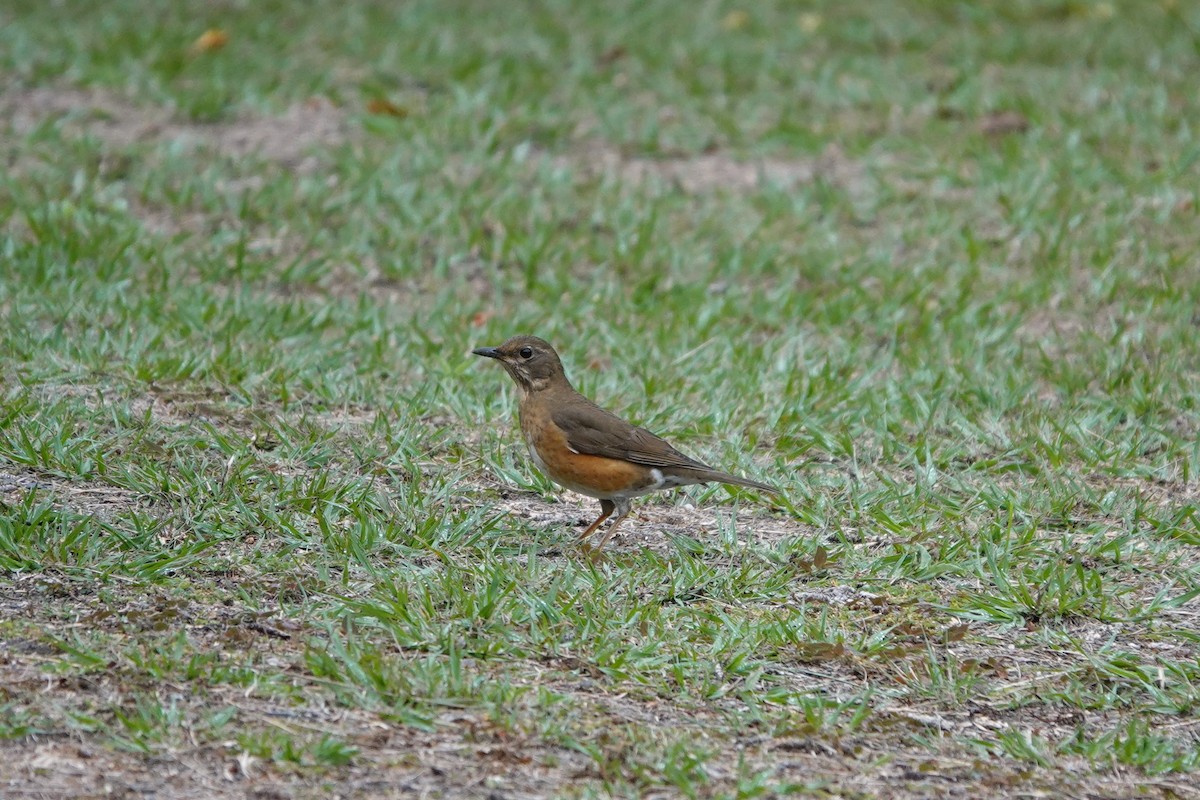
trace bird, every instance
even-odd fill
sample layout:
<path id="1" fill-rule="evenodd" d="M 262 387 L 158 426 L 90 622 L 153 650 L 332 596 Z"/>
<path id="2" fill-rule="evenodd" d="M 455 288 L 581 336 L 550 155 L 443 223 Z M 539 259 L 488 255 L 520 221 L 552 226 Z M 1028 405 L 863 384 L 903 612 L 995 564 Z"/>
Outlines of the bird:
<path id="1" fill-rule="evenodd" d="M 631 501 L 641 495 L 682 486 L 715 482 L 747 487 L 778 495 L 779 490 L 768 484 L 723 472 L 684 454 L 658 436 L 611 413 L 576 391 L 566 376 L 560 357 L 547 341 L 532 335 L 515 335 L 496 347 L 482 347 L 472 350 L 474 355 L 498 360 L 519 388 L 519 417 L 522 434 L 535 465 L 552 480 L 570 490 L 599 500 L 601 513 L 577 539 L 587 549 L 588 539 L 615 511 L 616 516 L 599 539 L 595 550 L 600 551 L 631 512 Z"/>

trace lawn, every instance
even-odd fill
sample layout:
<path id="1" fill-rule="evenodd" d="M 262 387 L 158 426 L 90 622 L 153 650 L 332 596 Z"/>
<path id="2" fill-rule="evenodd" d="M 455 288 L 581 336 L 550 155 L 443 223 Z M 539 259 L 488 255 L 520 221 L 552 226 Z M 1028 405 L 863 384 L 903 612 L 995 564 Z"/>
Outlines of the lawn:
<path id="1" fill-rule="evenodd" d="M 708 2 L 210 2 L 7 0 L 0 16 L 0 796 L 205 798 L 542 797 L 1200 797 L 1200 70 L 1200 6 L 1183 0 Z M 574 545 L 598 504 L 553 486 L 529 460 L 515 420 L 516 389 L 498 367 L 470 352 L 528 332 L 553 342 L 579 390 L 713 466 L 780 486 L 781 497 L 712 485 L 644 498 L 598 560 Z"/>

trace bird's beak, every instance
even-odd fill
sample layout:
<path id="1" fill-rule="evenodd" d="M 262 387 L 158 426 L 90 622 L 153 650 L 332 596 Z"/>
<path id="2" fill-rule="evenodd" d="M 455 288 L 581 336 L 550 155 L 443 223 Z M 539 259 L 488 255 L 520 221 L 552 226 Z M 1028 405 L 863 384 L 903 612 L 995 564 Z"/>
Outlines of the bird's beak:
<path id="1" fill-rule="evenodd" d="M 500 354 L 497 348 L 493 347 L 482 347 L 471 351 L 476 355 L 496 359 L 500 359 Z"/>

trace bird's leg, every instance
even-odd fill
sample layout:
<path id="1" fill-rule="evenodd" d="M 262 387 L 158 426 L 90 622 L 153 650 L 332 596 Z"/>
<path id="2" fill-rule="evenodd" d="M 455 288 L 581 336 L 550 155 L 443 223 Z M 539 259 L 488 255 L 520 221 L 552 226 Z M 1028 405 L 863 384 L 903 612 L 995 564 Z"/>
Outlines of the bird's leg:
<path id="1" fill-rule="evenodd" d="M 600 499 L 601 509 L 601 515 L 578 537 L 578 541 L 582 543 L 612 514 L 616 507 L 612 501 L 607 499 Z"/>
<path id="2" fill-rule="evenodd" d="M 631 503 L 629 499 L 625 499 L 615 506 L 617 516 L 602 535 L 596 546 L 597 550 L 603 548 L 606 543 L 613 535 L 618 527 L 628 516 L 631 510 Z"/>

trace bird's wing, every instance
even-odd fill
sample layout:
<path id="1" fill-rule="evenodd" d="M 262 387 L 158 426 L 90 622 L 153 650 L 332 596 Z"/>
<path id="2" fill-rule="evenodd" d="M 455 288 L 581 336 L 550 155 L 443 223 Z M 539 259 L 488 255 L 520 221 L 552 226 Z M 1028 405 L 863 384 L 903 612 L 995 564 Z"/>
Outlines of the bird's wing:
<path id="1" fill-rule="evenodd" d="M 551 412 L 552 421 L 564 432 L 569 447 L 579 453 L 623 460 L 653 468 L 679 468 L 712 472 L 711 467 L 685 455 L 657 436 L 644 429 L 634 426 L 605 410 L 591 404 L 563 407 Z"/>

